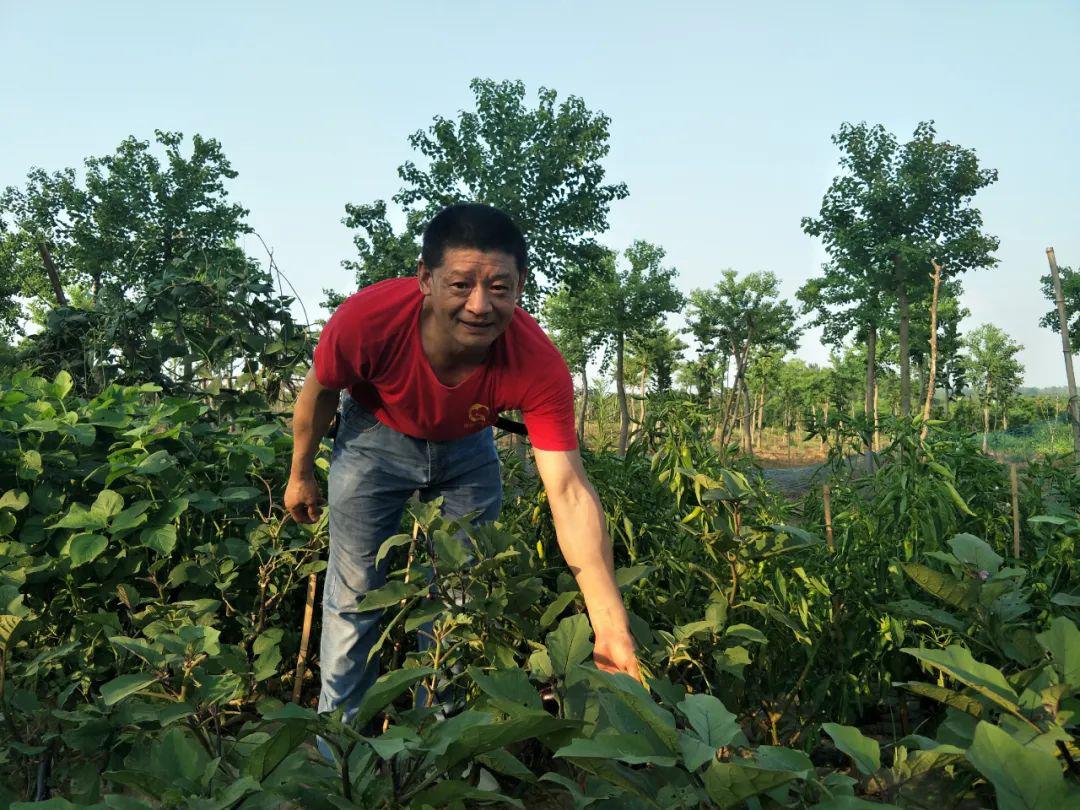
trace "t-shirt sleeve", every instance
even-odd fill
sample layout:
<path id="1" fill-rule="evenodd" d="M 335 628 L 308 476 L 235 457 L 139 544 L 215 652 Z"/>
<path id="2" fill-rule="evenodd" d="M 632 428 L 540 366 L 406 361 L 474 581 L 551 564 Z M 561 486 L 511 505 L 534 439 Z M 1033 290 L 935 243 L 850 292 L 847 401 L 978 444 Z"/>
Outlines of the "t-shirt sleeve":
<path id="1" fill-rule="evenodd" d="M 577 449 L 578 445 L 575 422 L 574 405 L 574 390 L 571 375 L 561 355 L 553 349 L 553 356 L 542 364 L 543 369 L 529 389 L 521 408 L 531 443 L 536 449 L 552 451 L 565 451 Z"/>
<path id="2" fill-rule="evenodd" d="M 313 362 L 317 381 L 326 388 L 337 389 L 348 388 L 364 379 L 361 315 L 362 302 L 355 294 L 341 304 L 331 316 L 322 332 L 314 352 Z"/>

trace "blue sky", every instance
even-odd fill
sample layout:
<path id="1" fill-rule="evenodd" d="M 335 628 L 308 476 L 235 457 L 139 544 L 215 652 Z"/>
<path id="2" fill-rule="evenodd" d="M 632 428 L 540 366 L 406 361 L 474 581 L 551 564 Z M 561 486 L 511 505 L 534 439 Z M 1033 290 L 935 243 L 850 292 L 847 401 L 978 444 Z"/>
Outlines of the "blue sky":
<path id="1" fill-rule="evenodd" d="M 975 149 L 985 165 L 999 169 L 1001 179 L 977 198 L 988 230 L 1001 238 L 1000 267 L 970 275 L 966 283 L 969 326 L 993 321 L 1023 343 L 1028 384 L 1062 384 L 1059 338 L 1036 325 L 1048 305 L 1037 288 L 1052 244 L 1062 264 L 1080 265 L 1080 64 L 1080 2 L 760 2 L 756 3 L 518 2 L 278 2 L 0 2 L 0 74 L 6 77 L 0 121 L 0 186 L 20 182 L 31 165 L 57 169 L 112 150 L 127 134 L 150 139 L 156 127 L 217 137 L 240 175 L 231 188 L 312 312 L 323 287 L 348 288 L 352 280 L 339 263 L 353 254 L 350 234 L 340 222 L 345 203 L 387 198 L 399 188 L 396 167 L 410 156 L 407 134 L 471 104 L 468 82 L 474 76 L 520 79 L 533 91 L 541 85 L 578 96 L 612 118 L 609 179 L 628 182 L 631 197 L 614 205 L 605 242 L 618 249 L 639 237 L 664 245 L 685 290 L 712 284 L 720 269 L 773 270 L 789 297 L 825 258 L 821 246 L 800 231 L 800 217 L 815 214 L 838 159 L 829 138 L 843 120 L 881 123 L 905 138 L 921 119 L 935 119 L 940 136 Z M 799 355 L 824 362 L 828 352 L 811 332 Z"/>

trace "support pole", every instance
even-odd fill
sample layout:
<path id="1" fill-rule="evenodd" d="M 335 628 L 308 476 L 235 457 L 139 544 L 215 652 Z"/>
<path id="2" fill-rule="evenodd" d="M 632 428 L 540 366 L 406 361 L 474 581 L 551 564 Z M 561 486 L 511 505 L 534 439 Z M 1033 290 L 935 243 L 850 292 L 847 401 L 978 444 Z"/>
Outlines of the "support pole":
<path id="1" fill-rule="evenodd" d="M 1060 275 L 1053 247 L 1047 247 L 1046 252 L 1050 267 L 1059 320 L 1059 330 L 1061 337 L 1066 370 L 1069 398 L 1069 412 L 1073 435 L 1074 445 L 1074 451 L 1080 458 L 1080 410 L 1077 399 L 1077 390 L 1070 344 L 1068 320 L 1065 308 Z"/>
<path id="2" fill-rule="evenodd" d="M 823 502 L 827 545 L 830 550 L 835 550 L 834 543 L 834 539 L 831 515 L 831 494 L 829 484 L 823 485 Z"/>
<path id="3" fill-rule="evenodd" d="M 299 704 L 305 675 L 312 623 L 314 606 L 317 588 L 317 573 L 310 573 L 308 580 L 308 587 L 302 626 L 302 632 L 299 652 L 295 671 L 292 698 L 293 703 Z"/>
<path id="4" fill-rule="evenodd" d="M 1011 494 L 1013 529 L 1013 548 L 1014 558 L 1019 559 L 1020 555 L 1020 522 L 1018 498 L 1018 476 L 1016 463 L 1010 463 L 1010 478 Z"/>

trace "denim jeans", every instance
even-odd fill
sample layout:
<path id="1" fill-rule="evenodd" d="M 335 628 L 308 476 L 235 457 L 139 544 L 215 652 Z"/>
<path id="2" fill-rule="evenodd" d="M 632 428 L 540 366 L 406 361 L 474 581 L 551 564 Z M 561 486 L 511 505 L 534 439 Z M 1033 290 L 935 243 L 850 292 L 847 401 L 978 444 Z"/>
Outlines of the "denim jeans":
<path id="1" fill-rule="evenodd" d="M 357 604 L 365 594 L 385 584 L 385 560 L 377 567 L 374 560 L 383 541 L 398 532 L 406 501 L 418 490 L 422 500 L 444 497 L 443 514 L 454 519 L 478 511 L 477 522 L 492 522 L 498 517 L 502 494 L 499 462 L 490 428 L 458 440 L 438 442 L 414 439 L 383 425 L 371 413 L 345 395 L 329 473 L 328 495 L 330 546 L 322 604 L 322 629 L 320 645 L 321 687 L 318 710 L 323 713 L 344 705 L 346 720 L 354 713 L 363 695 L 378 676 L 378 658 L 368 663 L 368 655 L 380 634 L 382 611 L 357 612 Z"/>

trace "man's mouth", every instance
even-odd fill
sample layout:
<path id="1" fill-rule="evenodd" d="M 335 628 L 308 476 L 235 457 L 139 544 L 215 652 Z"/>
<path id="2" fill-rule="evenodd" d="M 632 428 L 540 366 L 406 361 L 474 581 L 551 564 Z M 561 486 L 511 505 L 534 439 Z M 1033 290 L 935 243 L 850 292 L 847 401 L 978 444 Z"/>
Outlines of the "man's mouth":
<path id="1" fill-rule="evenodd" d="M 492 325 L 491 323 L 477 323 L 465 321 L 459 321 L 461 324 L 470 329 L 477 330 L 489 329 Z"/>

